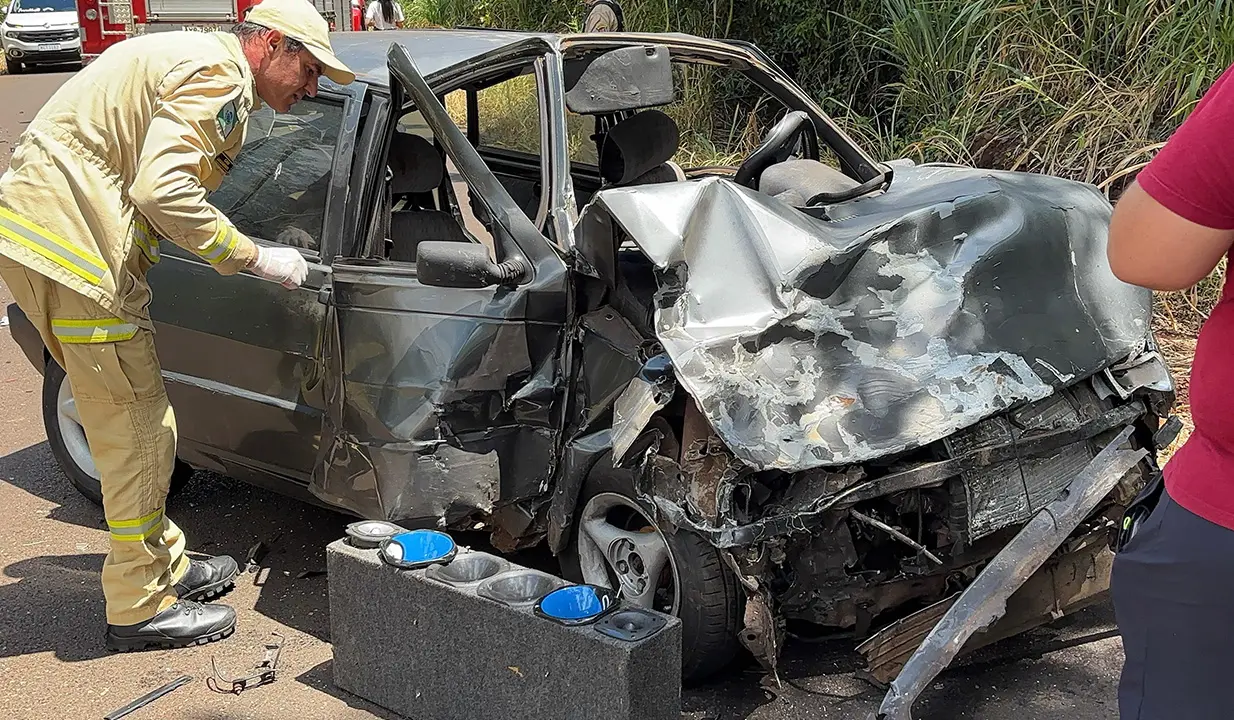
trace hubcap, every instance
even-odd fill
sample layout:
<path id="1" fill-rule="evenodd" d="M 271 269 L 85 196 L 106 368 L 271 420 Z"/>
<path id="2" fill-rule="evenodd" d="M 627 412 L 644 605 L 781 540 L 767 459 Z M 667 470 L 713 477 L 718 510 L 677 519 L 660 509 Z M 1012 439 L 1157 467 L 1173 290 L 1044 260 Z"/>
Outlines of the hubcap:
<path id="1" fill-rule="evenodd" d="M 82 472 L 95 479 L 99 479 L 98 471 L 93 460 L 72 392 L 69 380 L 66 376 L 62 381 L 58 392 L 57 405 L 57 419 L 62 439 L 72 460 Z"/>
<path id="2" fill-rule="evenodd" d="M 579 521 L 578 552 L 583 578 L 586 583 L 618 590 L 622 596 L 634 605 L 676 615 L 680 602 L 679 575 L 675 560 L 664 536 L 632 500 L 616 493 L 601 493 L 592 498 L 584 508 Z"/>

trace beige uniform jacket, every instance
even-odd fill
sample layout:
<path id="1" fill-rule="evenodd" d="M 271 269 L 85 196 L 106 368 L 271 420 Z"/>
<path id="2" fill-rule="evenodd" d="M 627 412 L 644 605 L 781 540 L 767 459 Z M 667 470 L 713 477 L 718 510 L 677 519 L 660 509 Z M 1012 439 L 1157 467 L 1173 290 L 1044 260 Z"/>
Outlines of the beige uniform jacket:
<path id="1" fill-rule="evenodd" d="M 252 74 L 236 36 L 224 33 L 168 32 L 130 38 L 112 47 L 62 86 L 41 110 L 20 137 L 8 171 L 0 178 L 0 253 L 92 299 L 118 317 L 148 329 L 150 292 L 144 274 L 158 259 L 158 235 L 197 254 L 222 274 L 232 274 L 246 267 L 257 254 L 256 246 L 207 200 L 208 191 L 216 190 L 244 142 L 247 118 L 257 102 Z"/>

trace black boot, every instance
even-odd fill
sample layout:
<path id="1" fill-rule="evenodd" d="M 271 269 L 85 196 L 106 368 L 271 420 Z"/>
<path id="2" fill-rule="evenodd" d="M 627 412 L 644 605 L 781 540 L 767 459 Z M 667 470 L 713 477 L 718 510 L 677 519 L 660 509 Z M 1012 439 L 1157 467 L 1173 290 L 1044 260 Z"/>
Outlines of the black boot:
<path id="1" fill-rule="evenodd" d="M 200 560 L 191 560 L 189 569 L 181 581 L 175 584 L 174 591 L 181 600 L 204 601 L 219 597 L 232 588 L 239 571 L 236 561 L 229 556 L 217 556 L 204 561 Z"/>
<path id="2" fill-rule="evenodd" d="M 203 604 L 190 601 L 180 600 L 145 623 L 125 626 L 108 624 L 105 639 L 107 650 L 125 652 L 155 648 L 159 649 L 189 647 L 195 645 L 202 645 L 228 637 L 235 631 L 236 615 L 234 609 L 228 606 L 216 604 Z"/>

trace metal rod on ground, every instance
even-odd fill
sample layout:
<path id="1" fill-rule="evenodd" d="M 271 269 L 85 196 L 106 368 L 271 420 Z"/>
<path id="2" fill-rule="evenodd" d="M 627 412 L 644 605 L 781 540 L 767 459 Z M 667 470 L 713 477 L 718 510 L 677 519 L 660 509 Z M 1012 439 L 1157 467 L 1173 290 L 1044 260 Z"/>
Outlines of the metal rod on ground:
<path id="1" fill-rule="evenodd" d="M 874 718 L 878 720 L 911 720 L 912 705 L 931 681 L 951 663 L 973 634 L 989 626 L 1006 612 L 1006 600 L 1026 582 L 1127 472 L 1147 454 L 1145 450 L 1120 450 L 1120 446 L 1128 440 L 1134 428 L 1129 425 L 1115 438 L 1074 478 L 1060 496 L 1036 513 L 1016 536 L 992 560 L 940 619 L 894 680 Z"/>
<path id="2" fill-rule="evenodd" d="M 118 720 L 191 681 L 192 676 L 184 675 L 154 690 L 105 716 L 103 720 Z"/>
<path id="3" fill-rule="evenodd" d="M 850 509 L 850 514 L 856 519 L 871 526 L 886 532 L 896 539 L 924 554 L 927 558 L 940 565 L 944 564 L 942 560 L 932 553 L 922 545 L 889 525 L 869 516 L 865 515 L 854 509 Z"/>

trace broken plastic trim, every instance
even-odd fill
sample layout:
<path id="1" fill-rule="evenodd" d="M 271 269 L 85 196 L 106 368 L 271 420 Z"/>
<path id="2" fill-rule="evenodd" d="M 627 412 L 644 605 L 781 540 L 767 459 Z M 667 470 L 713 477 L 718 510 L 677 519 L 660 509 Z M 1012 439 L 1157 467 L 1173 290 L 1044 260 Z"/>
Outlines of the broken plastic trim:
<path id="1" fill-rule="evenodd" d="M 1005 613 L 1007 600 L 1032 575 L 1132 468 L 1148 454 L 1146 450 L 1119 449 L 1132 435 L 1135 426 L 1128 426 L 1101 450 L 1095 458 L 1076 476 L 1058 498 L 1035 514 L 1018 534 L 991 561 L 941 618 L 893 682 L 873 720 L 911 720 L 911 706 L 933 679 L 946 668 L 975 633 L 988 627 Z"/>

